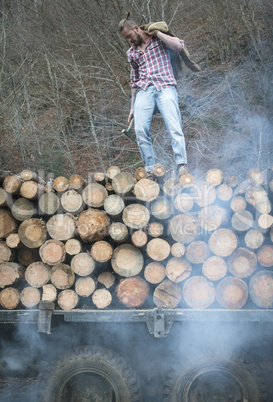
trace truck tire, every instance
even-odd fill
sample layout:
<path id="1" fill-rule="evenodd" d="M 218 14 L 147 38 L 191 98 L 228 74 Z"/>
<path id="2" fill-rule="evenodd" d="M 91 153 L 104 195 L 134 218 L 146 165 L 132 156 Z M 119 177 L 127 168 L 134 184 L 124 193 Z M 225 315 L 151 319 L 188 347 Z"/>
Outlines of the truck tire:
<path id="1" fill-rule="evenodd" d="M 88 402 L 96 401 L 103 402 L 139 402 L 142 400 L 139 385 L 135 374 L 128 366 L 124 359 L 111 351 L 100 347 L 82 346 L 71 350 L 58 358 L 48 366 L 40 382 L 38 400 L 45 402 L 77 402 L 75 401 Z"/>
<path id="2" fill-rule="evenodd" d="M 172 369 L 164 386 L 164 402 L 189 402 L 202 401 L 206 402 L 217 401 L 225 402 L 229 401 L 236 402 L 268 402 L 268 394 L 261 370 L 256 362 L 247 357 L 230 356 L 222 354 L 208 353 L 199 355 L 192 359 L 188 359 Z"/>

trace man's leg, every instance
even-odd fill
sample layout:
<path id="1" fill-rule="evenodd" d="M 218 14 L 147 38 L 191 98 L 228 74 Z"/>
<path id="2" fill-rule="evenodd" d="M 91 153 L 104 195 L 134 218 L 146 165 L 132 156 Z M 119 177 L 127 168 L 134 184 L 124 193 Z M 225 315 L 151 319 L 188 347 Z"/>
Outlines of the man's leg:
<path id="1" fill-rule="evenodd" d="M 155 164 L 153 148 L 149 132 L 151 124 L 155 103 L 154 95 L 155 87 L 150 85 L 147 90 L 139 90 L 136 96 L 134 107 L 134 125 L 136 136 L 143 162 L 144 162 L 146 171 L 151 172 Z"/>
<path id="2" fill-rule="evenodd" d="M 156 103 L 159 110 L 163 118 L 168 131 L 171 137 L 172 143 L 172 147 L 174 152 L 175 160 L 177 165 L 187 164 L 187 159 L 185 141 L 182 129 L 182 124 L 180 111 L 178 105 L 178 95 L 175 87 L 167 87 L 157 93 L 156 98 Z"/>

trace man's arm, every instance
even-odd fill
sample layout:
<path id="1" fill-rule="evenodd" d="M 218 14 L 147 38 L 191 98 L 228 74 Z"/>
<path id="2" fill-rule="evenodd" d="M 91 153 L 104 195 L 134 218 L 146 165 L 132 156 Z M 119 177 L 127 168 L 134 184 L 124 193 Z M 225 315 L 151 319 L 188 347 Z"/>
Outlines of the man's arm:
<path id="1" fill-rule="evenodd" d="M 184 45 L 184 41 L 176 37 L 168 35 L 158 30 L 153 30 L 155 31 L 148 32 L 147 31 L 148 35 L 156 37 L 166 44 L 167 47 L 175 51 L 179 51 L 183 49 Z"/>
<path id="2" fill-rule="evenodd" d="M 133 116 L 133 111 L 136 95 L 136 88 L 131 88 L 131 107 L 128 119 L 128 123 L 129 122 L 132 120 Z"/>

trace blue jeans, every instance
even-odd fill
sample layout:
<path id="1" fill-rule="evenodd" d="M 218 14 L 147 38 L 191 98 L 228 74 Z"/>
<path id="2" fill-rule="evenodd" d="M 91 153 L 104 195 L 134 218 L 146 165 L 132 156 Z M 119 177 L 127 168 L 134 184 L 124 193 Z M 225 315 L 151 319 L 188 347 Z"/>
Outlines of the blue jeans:
<path id="1" fill-rule="evenodd" d="M 184 135 L 182 129 L 182 124 L 180 112 L 178 105 L 178 95 L 175 87 L 173 86 L 167 87 L 162 90 L 158 91 L 154 85 L 150 85 L 146 90 L 139 90 L 136 95 L 134 106 L 134 127 L 142 159 L 148 172 L 152 170 L 155 165 L 155 161 L 153 148 L 149 132 L 151 124 L 153 113 L 156 106 L 163 118 L 166 126 L 171 138 L 176 164 L 180 164 L 187 163 L 187 159 Z"/>

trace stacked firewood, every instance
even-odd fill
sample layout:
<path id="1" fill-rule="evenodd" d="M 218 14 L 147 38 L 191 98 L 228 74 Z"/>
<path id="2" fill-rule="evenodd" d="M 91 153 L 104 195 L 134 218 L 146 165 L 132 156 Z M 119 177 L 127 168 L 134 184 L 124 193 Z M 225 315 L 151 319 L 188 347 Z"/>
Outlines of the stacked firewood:
<path id="1" fill-rule="evenodd" d="M 167 176 L 165 167 L 159 164 L 153 170 L 154 180 L 148 179 L 145 169 L 139 167 L 134 174 L 123 172 L 116 166 L 111 166 L 105 174 L 98 172 L 87 182 L 79 175 L 75 174 L 68 178 L 60 176 L 46 182 L 29 170 L 24 170 L 18 175 L 3 172 L 0 176 L 0 302 L 3 309 L 35 308 L 41 300 L 54 302 L 56 308 L 67 310 L 78 308 L 152 308 L 156 306 L 164 308 L 189 307 L 194 309 L 215 308 L 237 309 L 245 307 L 273 308 L 273 219 L 271 207 L 271 197 L 273 193 L 273 181 L 268 170 L 251 169 L 242 182 L 235 176 L 226 178 L 220 169 L 209 169 L 201 179 L 190 174 L 185 174 L 178 179 L 174 176 Z"/>

